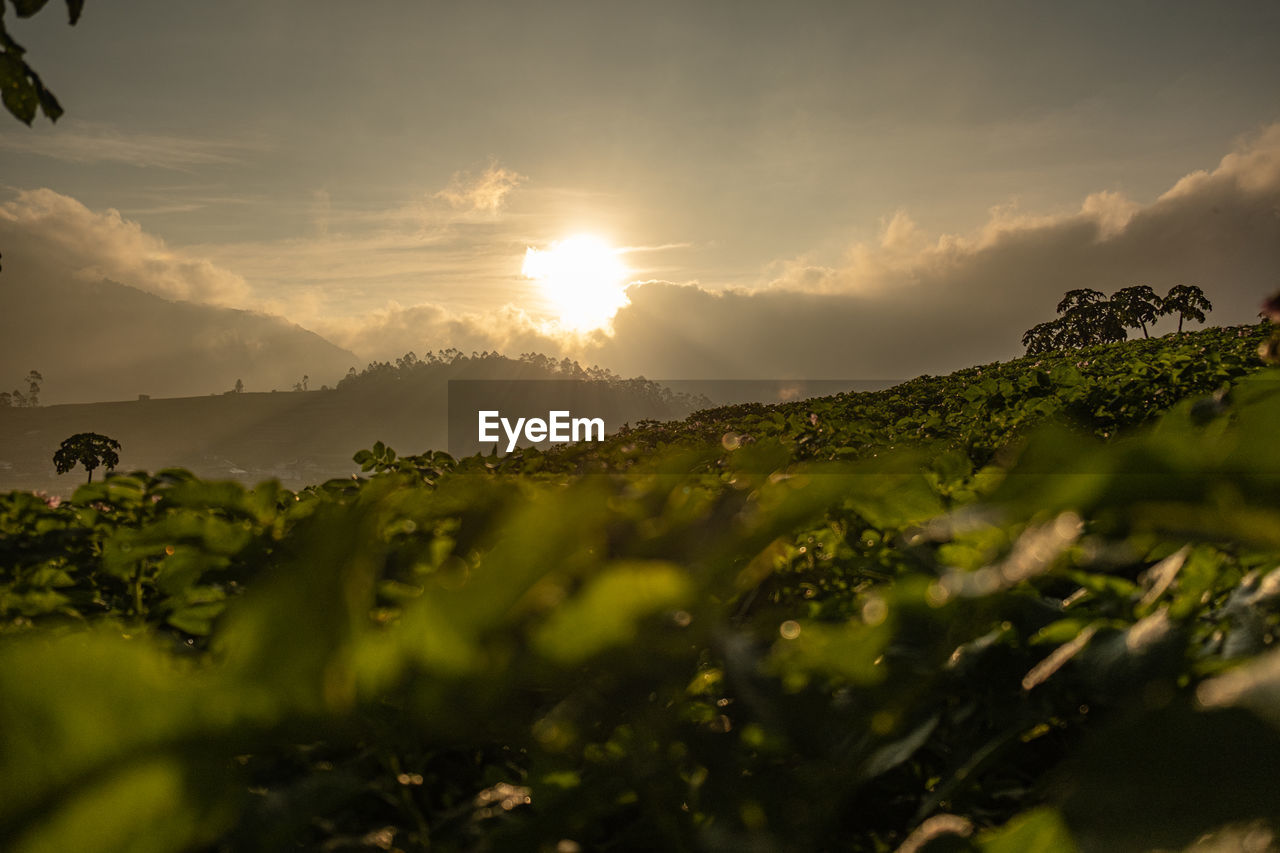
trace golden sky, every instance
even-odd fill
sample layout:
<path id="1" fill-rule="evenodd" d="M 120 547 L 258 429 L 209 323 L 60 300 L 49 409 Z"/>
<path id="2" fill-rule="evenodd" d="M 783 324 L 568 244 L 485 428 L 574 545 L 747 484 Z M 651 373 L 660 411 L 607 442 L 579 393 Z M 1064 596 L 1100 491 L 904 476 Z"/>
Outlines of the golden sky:
<path id="1" fill-rule="evenodd" d="M 1108 2 L 1078 3 L 655 2 L 438 3 L 235 0 L 213 4 L 134 0 L 127 4 L 91 3 L 75 29 L 51 12 L 10 26 L 68 112 L 57 124 L 0 125 L 0 229 L 8 274 L 12 242 L 51 253 L 40 274 L 110 278 L 169 297 L 270 312 L 313 329 L 365 359 L 450 346 L 567 352 L 629 373 L 812 374 L 828 352 L 840 352 L 839 376 L 892 375 L 1016 354 L 1018 336 L 1066 287 L 1198 283 L 1219 300 L 1218 321 L 1249 321 L 1264 281 L 1277 279 L 1280 88 L 1280 7 L 1273 3 Z M 937 331 L 909 352 L 887 346 L 922 324 Z M 1176 228 L 1214 216 L 1231 227 L 1203 227 L 1194 248 Z M 793 326 L 758 339 L 782 316 Z M 959 305 L 982 305 L 969 326 Z"/>

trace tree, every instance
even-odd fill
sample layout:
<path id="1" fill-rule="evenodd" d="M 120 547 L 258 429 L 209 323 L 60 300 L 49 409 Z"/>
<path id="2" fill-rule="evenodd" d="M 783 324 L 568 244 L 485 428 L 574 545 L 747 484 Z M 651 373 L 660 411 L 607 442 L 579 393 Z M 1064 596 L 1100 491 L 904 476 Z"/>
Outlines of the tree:
<path id="1" fill-rule="evenodd" d="M 88 473 L 88 482 L 92 482 L 93 470 L 100 466 L 112 471 L 119 461 L 117 451 L 122 447 L 118 441 L 98 433 L 78 433 L 64 440 L 53 456 L 53 460 L 58 474 L 68 473 L 78 465 L 83 466 Z"/>
<path id="2" fill-rule="evenodd" d="M 1061 316 L 1057 320 L 1040 324 L 1023 334 L 1022 341 L 1029 355 L 1058 349 L 1080 347 L 1122 341 L 1127 337 L 1120 306 L 1100 291 L 1089 289 L 1076 289 L 1065 294 L 1056 309 Z"/>
<path id="3" fill-rule="evenodd" d="M 35 407 L 39 405 L 38 398 L 41 388 L 40 383 L 43 383 L 43 377 L 37 370 L 30 370 L 27 376 L 26 380 L 28 387 L 28 393 L 26 398 L 28 406 Z"/>
<path id="4" fill-rule="evenodd" d="M 1166 296 L 1162 301 L 1161 316 L 1177 314 L 1179 318 L 1178 333 L 1181 333 L 1184 320 L 1194 320 L 1202 323 L 1206 320 L 1205 312 L 1212 310 L 1212 305 L 1198 286 L 1179 285 L 1171 288 Z"/>
<path id="5" fill-rule="evenodd" d="M 1048 352 L 1061 348 L 1065 329 L 1061 319 L 1041 323 L 1024 333 L 1021 341 L 1026 348 L 1026 354 L 1030 355 Z"/>
<path id="6" fill-rule="evenodd" d="M 1060 338 L 1061 345 L 1077 347 L 1125 340 L 1127 335 L 1114 305 L 1102 292 L 1091 289 L 1077 289 L 1068 292 L 1058 304 L 1057 311 L 1061 315 L 1064 328 Z"/>
<path id="7" fill-rule="evenodd" d="M 244 385 L 241 379 L 238 378 L 235 383 L 233 390 L 235 394 L 240 394 L 244 392 Z"/>
<path id="8" fill-rule="evenodd" d="M 1144 338 L 1149 338 L 1147 323 L 1154 323 L 1163 310 L 1163 302 L 1150 286 L 1143 285 L 1124 288 L 1113 294 L 1110 300 L 1119 318 L 1126 328 L 1141 328 Z"/>
<path id="9" fill-rule="evenodd" d="M 25 49 L 11 38 L 5 25 L 3 15 L 7 5 L 0 1 L 0 91 L 4 105 L 13 116 L 30 126 L 39 110 L 53 122 L 63 114 L 63 109 L 36 72 L 24 59 Z M 29 18 L 46 6 L 49 0 L 12 0 L 12 4 L 19 18 Z M 70 24 L 75 26 L 81 15 L 85 0 L 66 0 Z"/>

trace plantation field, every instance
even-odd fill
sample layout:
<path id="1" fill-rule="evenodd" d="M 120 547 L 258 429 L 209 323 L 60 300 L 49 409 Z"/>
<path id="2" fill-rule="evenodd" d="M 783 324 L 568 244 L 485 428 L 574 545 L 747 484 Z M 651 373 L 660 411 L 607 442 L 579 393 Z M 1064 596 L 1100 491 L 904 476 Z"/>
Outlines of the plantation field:
<path id="1" fill-rule="evenodd" d="M 702 411 L 679 423 L 641 423 L 601 444 L 455 460 L 439 452 L 401 458 L 382 442 L 354 457 L 365 476 L 290 490 L 271 480 L 251 488 L 174 469 L 116 474 L 59 502 L 16 491 L 0 496 L 0 830 L 12 850 L 328 850 L 1097 851 L 1266 848 L 1280 804 L 1280 658 L 1273 649 L 1280 613 L 1280 371 L 1257 358 L 1265 324 L 1040 355 L 855 395 Z"/>

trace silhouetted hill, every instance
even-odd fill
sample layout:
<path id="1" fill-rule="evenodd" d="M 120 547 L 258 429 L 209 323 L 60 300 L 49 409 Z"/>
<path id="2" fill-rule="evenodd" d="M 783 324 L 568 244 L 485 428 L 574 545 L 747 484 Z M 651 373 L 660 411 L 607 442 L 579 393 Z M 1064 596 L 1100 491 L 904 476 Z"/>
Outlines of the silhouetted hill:
<path id="1" fill-rule="evenodd" d="M 221 394 L 192 397 L 0 409 L 0 489 L 40 489 L 68 495 L 83 478 L 79 475 L 56 476 L 51 460 L 62 439 L 79 432 L 99 432 L 121 441 L 119 471 L 184 467 L 204 477 L 255 482 L 274 477 L 293 489 L 354 473 L 353 453 L 381 441 L 406 454 L 450 447 L 449 382 L 458 380 L 491 384 L 497 389 L 504 413 L 545 415 L 556 398 L 545 386 L 569 385 L 587 389 L 574 398 L 593 416 L 602 416 L 610 433 L 626 422 L 683 417 L 708 400 L 674 393 L 644 379 L 624 379 L 604 370 L 534 355 L 514 359 L 490 353 L 468 357 L 452 350 L 419 360 L 411 354 L 395 363 L 377 362 L 343 379 L 335 390 L 301 392 Z M 457 433 L 469 439 L 475 429 L 474 415 L 463 418 Z M 463 454 L 487 449 L 469 440 L 462 443 Z"/>
<path id="2" fill-rule="evenodd" d="M 45 379 L 42 403 L 136 399 L 140 393 L 162 398 L 230 390 L 239 378 L 250 392 L 290 388 L 306 374 L 314 387 L 334 383 L 359 361 L 355 355 L 311 332 L 279 318 L 251 312 L 164 299 L 129 286 L 105 280 L 96 283 L 66 282 L 33 290 L 6 272 L 0 279 L 0 389 L 12 391 L 31 368 L 40 371 Z"/>

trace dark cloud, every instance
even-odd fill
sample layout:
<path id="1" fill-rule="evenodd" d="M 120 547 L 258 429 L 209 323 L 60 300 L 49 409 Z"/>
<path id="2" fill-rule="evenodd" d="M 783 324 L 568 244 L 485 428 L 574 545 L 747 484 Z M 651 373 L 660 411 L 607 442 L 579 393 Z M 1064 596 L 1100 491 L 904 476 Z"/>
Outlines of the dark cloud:
<path id="1" fill-rule="evenodd" d="M 1255 322 L 1260 301 L 1280 283 L 1280 125 L 1274 125 L 1224 159 L 1215 170 L 1188 175 L 1155 202 L 1141 207 L 1113 192 L 1091 195 L 1076 214 L 1032 218 L 1007 210 L 995 211 L 986 227 L 970 238 L 944 237 L 929 244 L 901 213 L 887 222 L 879 245 L 852 247 L 843 266 L 826 268 L 799 262 L 782 265 L 780 277 L 765 289 L 710 292 L 694 284 L 642 283 L 629 289 L 631 303 L 617 314 L 612 338 L 599 337 L 583 355 L 625 373 L 643 373 L 651 377 L 894 378 L 941 372 L 1020 354 L 1020 332 L 1051 316 L 1057 300 L 1068 288 L 1091 287 L 1108 292 L 1132 284 L 1149 284 L 1161 292 L 1177 284 L 1201 286 L 1216 306 L 1209 320 L 1221 324 Z"/>

